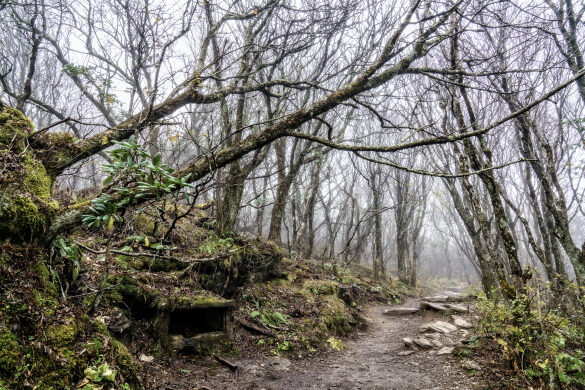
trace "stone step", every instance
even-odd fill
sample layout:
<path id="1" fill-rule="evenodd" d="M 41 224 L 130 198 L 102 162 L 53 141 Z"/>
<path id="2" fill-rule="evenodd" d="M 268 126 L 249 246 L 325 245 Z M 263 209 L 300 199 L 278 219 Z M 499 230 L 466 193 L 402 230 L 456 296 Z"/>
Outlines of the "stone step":
<path id="1" fill-rule="evenodd" d="M 450 294 L 448 295 L 436 295 L 422 298 L 421 300 L 424 301 L 437 303 L 458 302 L 464 302 L 466 299 L 463 295 L 459 294 Z"/>
<path id="2" fill-rule="evenodd" d="M 415 337 L 413 340 L 414 344 L 423 349 L 430 349 L 434 347 L 433 343 L 428 339 L 424 337 Z"/>
<path id="3" fill-rule="evenodd" d="M 445 312 L 449 311 L 450 310 L 447 306 L 437 303 L 422 301 L 419 305 L 421 309 L 428 309 L 436 311 Z"/>
<path id="4" fill-rule="evenodd" d="M 418 329 L 422 333 L 431 331 L 440 333 L 447 334 L 457 331 L 457 327 L 454 325 L 444 321 L 437 321 L 424 324 Z"/>
<path id="5" fill-rule="evenodd" d="M 469 309 L 465 306 L 458 304 L 448 304 L 444 306 L 446 306 L 451 310 L 458 313 L 468 313 L 469 311 Z"/>

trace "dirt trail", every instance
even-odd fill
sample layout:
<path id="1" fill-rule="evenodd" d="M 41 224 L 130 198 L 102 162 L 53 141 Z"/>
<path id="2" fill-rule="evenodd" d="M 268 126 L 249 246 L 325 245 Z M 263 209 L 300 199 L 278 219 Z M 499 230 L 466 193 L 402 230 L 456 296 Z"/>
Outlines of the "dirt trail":
<path id="1" fill-rule="evenodd" d="M 480 379 L 477 375 L 464 372 L 455 359 L 449 355 L 436 355 L 436 349 L 431 352 L 419 351 L 407 356 L 401 356 L 397 353 L 405 350 L 401 338 L 418 335 L 418 329 L 423 323 L 444 318 L 441 314 L 425 311 L 405 316 L 391 317 L 383 314 L 384 310 L 392 306 L 379 305 L 370 307 L 367 314 L 368 326 L 366 332 L 358 333 L 354 339 L 344 341 L 345 349 L 328 355 L 296 360 L 276 357 L 270 357 L 250 359 L 232 359 L 240 368 L 235 374 L 226 368 L 216 368 L 213 373 L 195 364 L 182 372 L 198 372 L 188 383 L 174 378 L 175 382 L 170 382 L 158 388 L 167 389 L 196 389 L 204 386 L 213 390 L 257 389 L 274 390 L 317 389 L 345 390 L 366 389 L 481 389 Z M 410 306 L 414 300 L 410 300 L 401 306 Z M 202 371 L 206 371 L 205 378 L 201 377 Z"/>

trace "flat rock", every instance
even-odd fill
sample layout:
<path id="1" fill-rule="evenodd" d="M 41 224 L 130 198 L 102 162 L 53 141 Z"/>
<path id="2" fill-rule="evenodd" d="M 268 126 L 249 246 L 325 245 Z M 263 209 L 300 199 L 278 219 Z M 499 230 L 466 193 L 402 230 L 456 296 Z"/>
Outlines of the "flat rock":
<path id="1" fill-rule="evenodd" d="M 440 340 L 441 336 L 441 334 L 439 333 L 429 333 L 425 334 L 425 337 L 432 340 Z"/>
<path id="2" fill-rule="evenodd" d="M 453 346 L 454 344 L 453 340 L 452 339 L 448 337 L 444 337 L 441 341 L 446 346 Z"/>
<path id="3" fill-rule="evenodd" d="M 436 322 L 428 323 L 424 324 L 419 328 L 420 332 L 427 332 L 429 331 L 442 333 L 447 334 L 457 331 L 457 327 L 454 325 L 444 321 L 434 321 Z"/>
<path id="4" fill-rule="evenodd" d="M 461 363 L 462 368 L 472 371 L 479 371 L 481 370 L 481 366 L 477 363 L 471 360 L 466 360 Z"/>
<path id="5" fill-rule="evenodd" d="M 469 312 L 468 308 L 462 305 L 456 304 L 446 304 L 448 305 L 444 305 L 449 309 L 459 313 L 465 313 Z"/>
<path id="6" fill-rule="evenodd" d="M 454 349 L 454 347 L 450 346 L 446 346 L 437 351 L 437 355 L 440 355 L 451 354 Z"/>
<path id="7" fill-rule="evenodd" d="M 409 347 L 413 346 L 414 342 L 412 338 L 406 337 L 407 338 L 403 338 L 402 341 L 405 346 Z"/>
<path id="8" fill-rule="evenodd" d="M 450 296 L 444 295 L 436 295 L 434 296 L 425 297 L 421 300 L 428 302 L 441 303 L 447 302 L 449 297 Z"/>
<path id="9" fill-rule="evenodd" d="M 436 303 L 423 301 L 421 302 L 420 303 L 420 307 L 423 309 L 429 309 L 442 312 L 446 312 L 449 311 L 449 308 L 443 305 Z"/>
<path id="10" fill-rule="evenodd" d="M 429 340 L 424 337 L 417 337 L 413 339 L 414 344 L 418 346 L 423 349 L 429 349 L 433 348 L 433 344 Z"/>
<path id="11" fill-rule="evenodd" d="M 454 315 L 452 316 L 453 320 L 453 324 L 458 327 L 460 328 L 469 329 L 473 327 L 473 325 L 469 322 L 464 319 Z"/>
<path id="12" fill-rule="evenodd" d="M 390 316 L 395 316 L 408 315 L 417 313 L 420 309 L 413 307 L 401 307 L 399 308 L 392 308 L 384 310 L 382 314 Z"/>
<path id="13" fill-rule="evenodd" d="M 432 347 L 438 348 L 442 348 L 443 346 L 443 344 L 438 340 L 431 339 L 430 341 L 429 339 L 430 343 L 434 346 Z"/>
<path id="14" fill-rule="evenodd" d="M 154 356 L 147 355 L 143 354 L 142 353 L 139 357 L 139 360 L 143 362 L 149 363 L 153 361 L 154 360 Z"/>

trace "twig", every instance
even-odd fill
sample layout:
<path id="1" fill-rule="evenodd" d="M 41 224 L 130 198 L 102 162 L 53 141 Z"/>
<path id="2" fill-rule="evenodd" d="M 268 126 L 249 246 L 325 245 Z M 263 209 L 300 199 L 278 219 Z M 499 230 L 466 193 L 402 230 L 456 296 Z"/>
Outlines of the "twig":
<path id="1" fill-rule="evenodd" d="M 273 331 L 263 329 L 254 325 L 243 320 L 236 320 L 237 323 L 245 329 L 251 332 L 263 335 L 270 337 L 276 337 L 275 333 L 271 332 Z"/>
<path id="2" fill-rule="evenodd" d="M 38 131 L 31 133 L 28 138 L 30 140 L 39 134 L 43 133 L 52 128 L 61 124 L 72 120 L 72 118 L 68 117 L 67 117 L 63 119 L 38 130 Z"/>
<path id="3" fill-rule="evenodd" d="M 88 292 L 75 295 L 71 295 L 67 297 L 69 298 L 77 298 L 90 295 L 95 294 L 100 292 L 99 288 L 98 290 L 96 290 Z M 102 290 L 105 291 L 113 290 L 113 287 L 107 287 Z"/>
<path id="4" fill-rule="evenodd" d="M 223 365 L 229 368 L 230 370 L 235 371 L 239 368 L 238 367 L 236 364 L 232 363 L 225 359 L 219 356 L 215 355 L 214 354 L 214 359 Z"/>

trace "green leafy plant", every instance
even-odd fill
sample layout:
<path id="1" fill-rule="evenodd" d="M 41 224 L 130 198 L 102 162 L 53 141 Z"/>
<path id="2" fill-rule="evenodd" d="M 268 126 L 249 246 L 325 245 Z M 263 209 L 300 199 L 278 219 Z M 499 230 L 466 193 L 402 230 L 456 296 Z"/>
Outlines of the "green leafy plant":
<path id="1" fill-rule="evenodd" d="M 71 239 L 59 237 L 54 242 L 54 246 L 59 250 L 59 254 L 65 259 L 69 260 L 71 262 L 72 270 L 72 278 L 71 283 L 78 279 L 79 271 L 81 260 L 81 254 L 79 249 L 77 245 Z"/>
<path id="2" fill-rule="evenodd" d="M 345 348 L 345 347 L 342 341 L 332 336 L 328 338 L 327 341 L 331 348 L 337 350 L 341 350 Z"/>
<path id="3" fill-rule="evenodd" d="M 275 349 L 278 352 L 283 352 L 288 351 L 293 349 L 293 345 L 291 342 L 287 341 L 283 341 L 278 343 Z"/>
<path id="4" fill-rule="evenodd" d="M 106 383 L 113 383 L 117 374 L 116 370 L 110 368 L 110 367 L 107 363 L 103 363 L 98 366 L 94 366 L 88 367 L 84 370 L 85 377 L 81 382 L 83 387 L 80 387 L 84 390 L 92 390 L 102 388 L 101 384 Z"/>
<path id="5" fill-rule="evenodd" d="M 222 238 L 219 237 L 214 234 L 210 234 L 210 236 L 204 241 L 200 245 L 198 249 L 199 252 L 208 255 L 212 255 L 226 250 L 230 248 L 234 245 L 234 239 L 230 237 Z"/>
<path id="6" fill-rule="evenodd" d="M 163 156 L 160 152 L 153 155 L 149 154 L 142 146 L 137 143 L 134 137 L 130 137 L 126 142 L 113 142 L 119 147 L 107 153 L 113 158 L 112 162 L 103 166 L 104 170 L 108 175 L 102 184 L 111 187 L 109 191 L 92 200 L 91 213 L 83 216 L 83 223 L 89 227 L 100 227 L 104 226 L 109 230 L 113 229 L 115 222 L 122 222 L 121 213 L 136 200 L 142 198 L 151 198 L 158 201 L 167 196 L 178 198 L 182 194 L 189 203 L 190 199 L 188 189 L 194 187 L 188 182 L 190 174 L 180 178 L 173 175 L 174 170 L 161 162 Z"/>
<path id="7" fill-rule="evenodd" d="M 276 326 L 279 324 L 290 324 L 290 321 L 288 320 L 289 316 L 281 313 L 277 311 L 267 310 L 261 311 L 257 310 L 253 310 L 255 311 L 250 312 L 250 316 L 255 319 L 257 319 L 261 322 L 267 325 L 272 326 Z"/>

